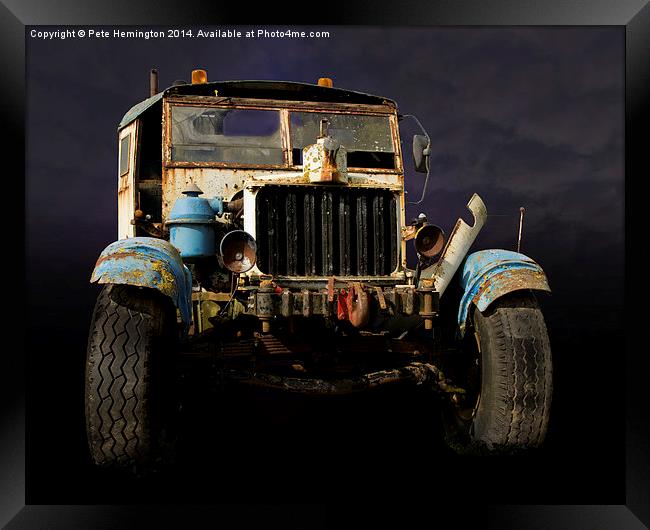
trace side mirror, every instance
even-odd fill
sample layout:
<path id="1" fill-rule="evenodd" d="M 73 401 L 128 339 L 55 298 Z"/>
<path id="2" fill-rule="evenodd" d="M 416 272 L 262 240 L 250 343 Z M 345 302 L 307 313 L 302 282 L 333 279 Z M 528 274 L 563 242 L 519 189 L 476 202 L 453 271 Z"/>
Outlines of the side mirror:
<path id="1" fill-rule="evenodd" d="M 427 159 L 430 153 L 429 144 L 429 139 L 423 135 L 413 135 L 413 158 L 416 172 L 427 173 Z"/>

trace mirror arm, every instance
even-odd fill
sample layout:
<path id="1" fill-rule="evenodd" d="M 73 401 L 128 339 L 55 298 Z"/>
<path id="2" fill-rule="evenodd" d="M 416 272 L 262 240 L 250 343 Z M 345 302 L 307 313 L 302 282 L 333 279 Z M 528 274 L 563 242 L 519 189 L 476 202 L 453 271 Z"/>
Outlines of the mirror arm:
<path id="1" fill-rule="evenodd" d="M 407 201 L 407 204 L 417 205 L 423 202 L 427 189 L 430 171 L 430 158 L 429 156 L 431 151 L 430 147 L 431 145 L 431 141 L 430 137 L 427 132 L 424 128 L 421 123 L 415 115 L 405 114 L 400 116 L 404 118 L 409 117 L 413 119 L 421 130 L 426 138 L 428 143 L 426 147 L 423 151 L 423 155 L 425 155 L 426 175 L 421 197 L 418 201 Z"/>

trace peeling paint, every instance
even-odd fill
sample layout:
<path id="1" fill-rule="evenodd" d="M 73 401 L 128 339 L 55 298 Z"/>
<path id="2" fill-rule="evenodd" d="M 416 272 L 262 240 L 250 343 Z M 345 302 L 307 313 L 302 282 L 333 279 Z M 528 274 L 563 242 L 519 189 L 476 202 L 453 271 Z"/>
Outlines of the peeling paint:
<path id="1" fill-rule="evenodd" d="M 119 240 L 106 247 L 99 256 L 91 277 L 91 281 L 103 284 L 125 284 L 156 289 L 172 299 L 175 305 L 180 311 L 183 322 L 188 326 L 191 319 L 191 274 L 183 263 L 179 253 L 171 244 L 162 239 L 145 237 L 139 237 Z"/>
<path id="2" fill-rule="evenodd" d="M 498 249 L 491 249 L 472 253 L 465 261 L 461 277 L 461 285 L 464 290 L 464 294 L 459 305 L 458 322 L 463 335 L 469 307 L 473 304 L 482 312 L 486 310 L 492 302 L 508 293 L 518 290 L 527 289 L 551 292 L 545 273 L 535 261 L 521 253 Z"/>

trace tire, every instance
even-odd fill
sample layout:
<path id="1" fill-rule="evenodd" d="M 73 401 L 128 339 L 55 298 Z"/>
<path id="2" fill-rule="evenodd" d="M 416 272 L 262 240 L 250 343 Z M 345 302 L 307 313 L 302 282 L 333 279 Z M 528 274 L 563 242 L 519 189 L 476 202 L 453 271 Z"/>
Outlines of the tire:
<path id="1" fill-rule="evenodd" d="M 474 308 L 471 325 L 467 329 L 464 347 L 460 357 L 465 359 L 455 369 L 455 383 L 467 390 L 466 396 L 454 395 L 443 409 L 448 444 L 459 453 L 483 454 L 493 452 L 508 453 L 539 447 L 546 437 L 552 394 L 552 360 L 549 340 L 544 318 L 532 291 L 518 291 L 497 300 L 483 313 Z"/>
<path id="2" fill-rule="evenodd" d="M 103 467 L 128 468 L 139 472 L 151 469 L 173 451 L 174 412 L 178 410 L 175 378 L 176 312 L 170 300 L 156 290 L 122 285 L 106 285 L 100 292 L 93 312 L 89 335 L 85 379 L 85 404 L 87 435 L 91 457 L 95 463 Z"/>

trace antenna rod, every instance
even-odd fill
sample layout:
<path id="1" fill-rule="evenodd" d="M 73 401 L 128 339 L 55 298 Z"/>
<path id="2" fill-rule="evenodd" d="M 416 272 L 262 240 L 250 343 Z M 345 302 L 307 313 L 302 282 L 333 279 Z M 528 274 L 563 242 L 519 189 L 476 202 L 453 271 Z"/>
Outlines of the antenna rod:
<path id="1" fill-rule="evenodd" d="M 522 206 L 520 209 L 519 231 L 518 233 L 517 252 L 520 252 L 521 240 L 522 234 L 523 222 L 525 210 L 526 209 Z"/>

